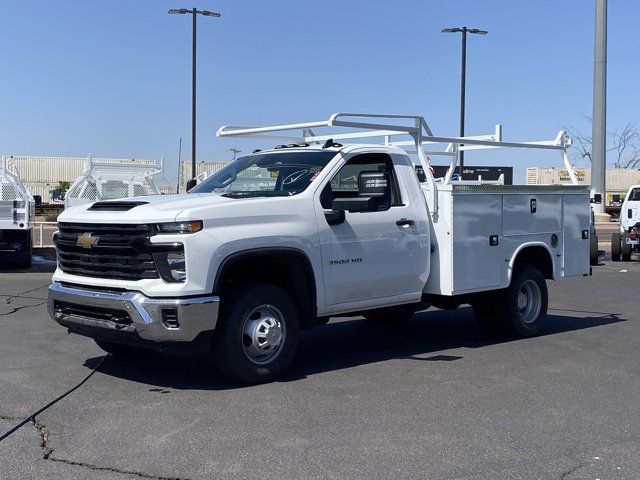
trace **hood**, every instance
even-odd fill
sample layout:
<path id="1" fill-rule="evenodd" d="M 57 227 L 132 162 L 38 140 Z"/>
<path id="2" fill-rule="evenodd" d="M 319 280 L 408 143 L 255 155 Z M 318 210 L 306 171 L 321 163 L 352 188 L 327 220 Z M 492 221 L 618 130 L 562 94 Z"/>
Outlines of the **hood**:
<path id="1" fill-rule="evenodd" d="M 62 222 L 76 222 L 85 223 L 89 221 L 97 223 L 108 223 L 169 222 L 174 221 L 183 210 L 208 205 L 228 203 L 233 200 L 214 193 L 195 193 L 191 194 L 176 194 L 133 197 L 99 202 L 91 202 L 66 209 L 57 219 Z"/>

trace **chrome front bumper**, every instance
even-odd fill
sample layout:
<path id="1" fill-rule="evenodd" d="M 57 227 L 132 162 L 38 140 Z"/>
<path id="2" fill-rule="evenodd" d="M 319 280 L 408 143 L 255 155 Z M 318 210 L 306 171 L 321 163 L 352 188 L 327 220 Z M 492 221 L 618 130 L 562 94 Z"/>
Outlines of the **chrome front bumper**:
<path id="1" fill-rule="evenodd" d="M 187 298 L 150 298 L 138 292 L 110 292 L 65 286 L 56 282 L 49 287 L 48 310 L 52 319 L 76 333 L 96 338 L 106 338 L 118 342 L 121 338 L 123 343 L 152 342 L 188 343 L 205 333 L 214 331 L 217 320 L 220 300 L 219 296 L 207 296 Z"/>

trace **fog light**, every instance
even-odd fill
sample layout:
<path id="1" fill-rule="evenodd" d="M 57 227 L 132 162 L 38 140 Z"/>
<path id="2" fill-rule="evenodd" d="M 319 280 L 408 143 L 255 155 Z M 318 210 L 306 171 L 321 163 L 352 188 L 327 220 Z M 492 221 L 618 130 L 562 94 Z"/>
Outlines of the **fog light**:
<path id="1" fill-rule="evenodd" d="M 167 256 L 167 262 L 173 279 L 181 282 L 186 280 L 186 268 L 185 257 L 183 253 L 169 253 Z"/>
<path id="2" fill-rule="evenodd" d="M 163 280 L 170 283 L 179 282 L 184 282 L 186 279 L 186 265 L 184 252 L 168 252 L 166 253 L 156 253 L 154 256 L 158 270 Z"/>

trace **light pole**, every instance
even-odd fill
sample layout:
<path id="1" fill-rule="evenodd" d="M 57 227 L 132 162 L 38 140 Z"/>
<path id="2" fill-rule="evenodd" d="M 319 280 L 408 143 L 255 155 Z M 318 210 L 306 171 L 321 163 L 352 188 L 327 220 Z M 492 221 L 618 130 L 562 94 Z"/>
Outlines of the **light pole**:
<path id="1" fill-rule="evenodd" d="M 483 35 L 487 34 L 487 31 L 467 27 L 463 26 L 464 27 L 446 28 L 441 31 L 444 33 L 462 33 L 461 83 L 460 106 L 460 136 L 463 137 L 465 129 L 465 112 L 466 68 L 466 51 L 467 33 Z M 460 179 L 462 179 L 462 173 L 464 165 L 464 151 L 460 150 L 459 153 L 459 157 Z"/>
<path id="2" fill-rule="evenodd" d="M 606 199 L 606 101 L 607 53 L 607 0 L 595 0 L 594 69 L 593 98 L 592 146 L 591 167 L 591 195 L 600 194 L 602 199 L 601 203 L 594 205 L 594 212 L 599 221 L 609 219 L 604 210 Z"/>
<path id="3" fill-rule="evenodd" d="M 235 161 L 238 153 L 239 153 L 243 152 L 236 147 L 232 148 L 230 150 L 233 154 L 233 160 L 231 161 Z"/>
<path id="4" fill-rule="evenodd" d="M 205 16 L 216 17 L 221 17 L 220 13 L 204 10 L 198 10 L 195 8 L 190 9 L 172 9 L 168 10 L 168 14 L 192 14 L 193 27 L 192 28 L 192 180 L 196 175 L 196 19 L 198 14 Z"/>

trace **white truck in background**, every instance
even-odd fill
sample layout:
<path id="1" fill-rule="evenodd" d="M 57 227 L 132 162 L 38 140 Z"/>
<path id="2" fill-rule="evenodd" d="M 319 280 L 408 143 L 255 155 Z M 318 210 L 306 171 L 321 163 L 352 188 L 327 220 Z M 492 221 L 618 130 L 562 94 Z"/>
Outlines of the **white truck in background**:
<path id="1" fill-rule="evenodd" d="M 613 261 L 630 261 L 632 253 L 640 253 L 640 185 L 632 185 L 629 189 L 621 208 L 619 232 L 613 233 L 612 236 L 611 253 Z"/>
<path id="2" fill-rule="evenodd" d="M 34 198 L 21 180 L 17 168 L 11 163 L 7 157 L 2 157 L 0 165 L 0 266 L 5 266 L 21 268 L 29 268 L 32 262 L 33 224 L 35 217 L 35 207 Z"/>
<path id="3" fill-rule="evenodd" d="M 309 330 L 336 316 L 362 315 L 371 321 L 403 322 L 415 312 L 431 306 L 448 309 L 470 303 L 478 324 L 490 334 L 529 337 L 543 329 L 547 311 L 547 281 L 589 275 L 590 205 L 588 187 L 503 185 L 480 181 L 451 181 L 461 151 L 514 147 L 557 151 L 571 168 L 565 152 L 570 140 L 561 131 L 552 141 L 503 142 L 500 127 L 491 135 L 459 138 L 434 136 L 423 117 L 390 115 L 334 114 L 328 120 L 270 127 L 222 127 L 218 136 L 249 136 L 291 142 L 239 158 L 185 194 L 144 197 L 87 204 L 65 210 L 59 217 L 59 231 L 55 238 L 59 262 L 49 290 L 48 308 L 52 318 L 71 332 L 91 337 L 107 352 L 126 356 L 176 346 L 210 348 L 219 370 L 234 380 L 249 383 L 268 381 L 284 373 L 295 357 L 301 330 Z M 442 155 L 451 159 L 450 173 L 438 183 L 432 176 L 427 156 Z M 340 144 L 343 140 L 382 138 L 383 143 Z M 344 133 L 316 134 L 322 127 L 349 129 Z M 416 155 L 423 172 L 418 176 L 412 155 Z"/>
<path id="4" fill-rule="evenodd" d="M 85 161 L 84 171 L 70 186 L 64 198 L 65 208 L 106 200 L 160 194 L 159 190 L 154 180 L 156 176 L 163 175 L 163 159 L 158 163 L 145 160 L 125 159 L 97 159 L 90 156 Z"/>

